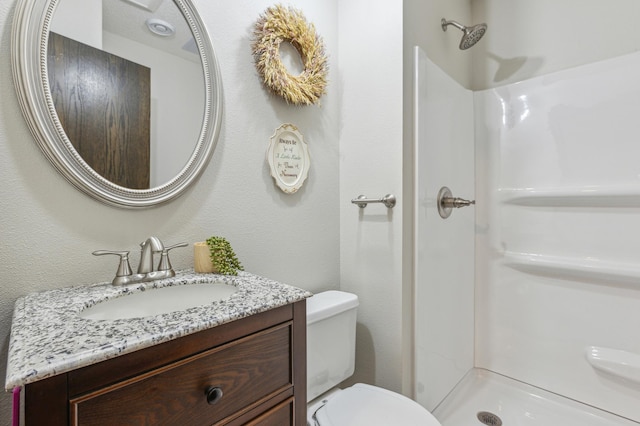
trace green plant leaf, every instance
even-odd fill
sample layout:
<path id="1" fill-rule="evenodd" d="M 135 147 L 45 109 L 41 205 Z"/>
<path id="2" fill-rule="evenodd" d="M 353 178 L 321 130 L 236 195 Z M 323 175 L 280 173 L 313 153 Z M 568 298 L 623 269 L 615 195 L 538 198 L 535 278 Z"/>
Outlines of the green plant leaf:
<path id="1" fill-rule="evenodd" d="M 229 242 L 224 237 L 212 236 L 206 240 L 210 252 L 210 256 L 212 263 L 219 273 L 225 275 L 237 275 L 238 271 L 242 271 L 244 270 Z"/>

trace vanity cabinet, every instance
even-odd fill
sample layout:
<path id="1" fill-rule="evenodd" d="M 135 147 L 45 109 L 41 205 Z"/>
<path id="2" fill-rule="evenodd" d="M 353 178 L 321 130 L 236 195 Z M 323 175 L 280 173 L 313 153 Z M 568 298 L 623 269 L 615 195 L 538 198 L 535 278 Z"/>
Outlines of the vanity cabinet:
<path id="1" fill-rule="evenodd" d="M 25 422 L 27 426 L 56 425 L 104 426 L 119 425 L 246 425 L 277 426 L 306 424 L 306 302 L 303 300 L 98 363 L 39 381 L 25 386 Z"/>

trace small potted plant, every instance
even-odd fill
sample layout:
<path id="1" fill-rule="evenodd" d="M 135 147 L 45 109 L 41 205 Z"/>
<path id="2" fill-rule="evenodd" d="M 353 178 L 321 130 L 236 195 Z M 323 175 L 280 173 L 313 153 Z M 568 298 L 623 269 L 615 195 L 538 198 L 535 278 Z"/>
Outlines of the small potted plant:
<path id="1" fill-rule="evenodd" d="M 229 242 L 224 237 L 212 236 L 206 240 L 206 242 L 195 243 L 194 247 L 195 251 L 194 264 L 196 272 L 211 272 L 226 275 L 237 275 L 239 271 L 244 270 Z"/>

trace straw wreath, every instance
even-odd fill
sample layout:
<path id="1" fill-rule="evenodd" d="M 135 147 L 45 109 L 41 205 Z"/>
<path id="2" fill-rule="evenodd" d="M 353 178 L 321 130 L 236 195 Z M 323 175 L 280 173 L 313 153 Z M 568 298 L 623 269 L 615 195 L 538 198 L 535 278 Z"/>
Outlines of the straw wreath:
<path id="1" fill-rule="evenodd" d="M 327 83 L 327 70 L 328 66 L 323 42 L 321 37 L 317 35 L 314 25 L 307 22 L 302 12 L 291 7 L 286 8 L 280 4 L 267 9 L 258 19 L 254 28 L 254 38 L 252 49 L 257 70 L 261 76 L 266 87 L 273 93 L 282 97 L 289 103 L 296 105 L 313 105 L 324 94 Z M 299 52 L 305 69 L 297 76 L 290 75 L 281 61 L 279 52 L 280 44 L 284 41 L 289 42 Z"/>

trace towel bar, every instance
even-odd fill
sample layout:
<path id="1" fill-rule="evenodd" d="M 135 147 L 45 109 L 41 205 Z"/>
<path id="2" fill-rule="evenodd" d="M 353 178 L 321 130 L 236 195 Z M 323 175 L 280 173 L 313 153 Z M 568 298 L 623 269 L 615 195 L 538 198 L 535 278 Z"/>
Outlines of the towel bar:
<path id="1" fill-rule="evenodd" d="M 356 198 L 351 200 L 351 202 L 361 208 L 365 208 L 369 203 L 382 203 L 388 208 L 393 208 L 396 204 L 396 198 L 393 194 L 388 194 L 383 197 L 379 199 L 367 199 L 365 195 L 360 195 Z"/>

